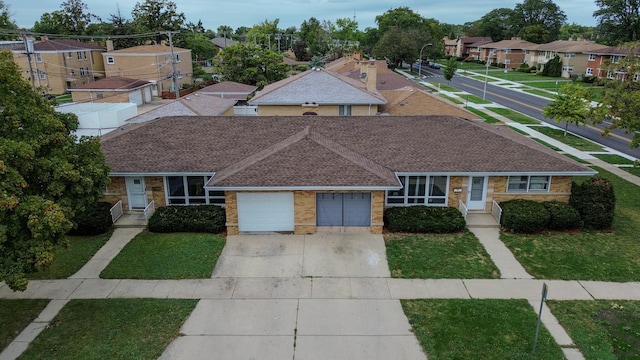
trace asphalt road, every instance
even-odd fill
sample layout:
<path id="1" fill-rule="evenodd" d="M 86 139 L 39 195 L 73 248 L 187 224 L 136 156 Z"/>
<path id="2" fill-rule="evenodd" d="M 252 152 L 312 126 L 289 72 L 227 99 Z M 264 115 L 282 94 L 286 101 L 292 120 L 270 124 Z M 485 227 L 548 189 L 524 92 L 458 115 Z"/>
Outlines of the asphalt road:
<path id="1" fill-rule="evenodd" d="M 558 124 L 554 121 L 543 116 L 543 107 L 552 100 L 503 87 L 497 86 L 487 82 L 486 89 L 485 98 L 489 100 L 522 113 L 534 118 L 559 127 L 564 128 L 564 123 Z M 640 159 L 640 148 L 632 149 L 629 148 L 630 140 L 631 136 L 622 131 L 616 130 L 609 136 L 602 136 L 602 124 L 597 127 L 593 125 L 579 126 L 570 123 L 568 128 L 570 132 L 584 137 L 623 153 Z M 451 80 L 450 85 L 474 95 L 481 97 L 483 96 L 485 82 L 457 75 Z M 448 83 L 442 76 L 442 70 L 434 69 L 424 66 L 421 71 L 423 75 L 430 76 L 434 76 L 426 80 L 445 83 Z M 415 68 L 419 64 L 414 64 Z"/>

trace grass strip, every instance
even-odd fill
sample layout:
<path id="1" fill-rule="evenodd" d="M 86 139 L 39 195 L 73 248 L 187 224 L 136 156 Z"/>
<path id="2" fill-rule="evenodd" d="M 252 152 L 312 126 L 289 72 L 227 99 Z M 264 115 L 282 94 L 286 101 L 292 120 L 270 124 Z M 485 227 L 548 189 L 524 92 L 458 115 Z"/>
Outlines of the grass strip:
<path id="1" fill-rule="evenodd" d="M 610 164 L 623 165 L 633 165 L 635 161 L 629 160 L 629 159 L 619 155 L 615 154 L 593 154 L 593 156 Z"/>
<path id="2" fill-rule="evenodd" d="M 603 151 L 604 149 L 598 144 L 590 140 L 580 137 L 574 135 L 569 133 L 565 137 L 563 130 L 546 126 L 535 127 L 535 130 L 543 134 L 572 147 L 579 150 L 584 151 Z"/>
<path id="3" fill-rule="evenodd" d="M 49 325 L 32 343 L 20 359 L 157 359 L 173 339 L 178 336 L 180 327 L 195 307 L 197 300 L 173 299 L 93 299 L 89 300 L 71 300 L 60 312 Z"/>
<path id="4" fill-rule="evenodd" d="M 551 99 L 555 99 L 556 97 L 556 95 L 548 92 L 547 91 L 532 89 L 525 89 L 524 91 L 528 93 L 529 93 L 545 97 Z"/>
<path id="5" fill-rule="evenodd" d="M 492 102 L 493 101 L 486 100 L 481 98 L 481 97 L 473 95 L 466 95 L 465 98 L 470 102 L 477 104 L 491 104 Z"/>
<path id="6" fill-rule="evenodd" d="M 432 82 L 428 82 L 437 88 L 438 88 L 441 90 L 452 92 L 462 92 L 459 89 L 454 87 L 447 84 L 431 81 Z"/>
<path id="7" fill-rule="evenodd" d="M 20 332 L 39 315 L 41 311 L 45 308 L 49 301 L 42 299 L 0 299 L 0 351 L 7 347 Z"/>
<path id="8" fill-rule="evenodd" d="M 176 233 L 162 234 L 145 231 L 139 234 L 129 242 L 100 275 L 103 278 L 150 279 L 186 279 L 207 278 L 211 276 L 214 267 L 225 243 L 225 238 L 219 235 L 202 233 Z"/>
<path id="9" fill-rule="evenodd" d="M 491 260 L 488 254 L 473 233 L 466 231 L 464 233 L 448 234 L 389 234 L 385 236 L 387 259 L 392 277 L 399 278 L 500 278 L 500 271 Z"/>
<path id="10" fill-rule="evenodd" d="M 443 94 L 441 92 L 440 96 L 447 99 L 448 100 L 456 104 L 463 104 L 463 102 L 456 98 L 451 97 Z"/>
<path id="11" fill-rule="evenodd" d="M 532 137 L 533 140 L 555 151 L 561 151 L 561 149 L 550 144 L 538 138 Z"/>
<path id="12" fill-rule="evenodd" d="M 67 236 L 67 246 L 60 246 L 56 249 L 54 261 L 46 270 L 29 274 L 29 279 L 62 279 L 67 278 L 75 273 L 87 263 L 90 259 L 108 240 L 112 236 L 112 231 L 103 234 L 92 236 Z"/>
<path id="13" fill-rule="evenodd" d="M 640 187 L 602 169 L 594 167 L 601 175 L 612 182 L 616 198 L 616 208 L 612 231 L 584 231 L 577 233 L 554 232 L 537 234 L 501 234 L 500 238 L 529 273 L 537 278 L 550 279 L 611 281 L 621 282 L 640 281 L 640 245 L 636 235 L 640 232 Z"/>
<path id="14" fill-rule="evenodd" d="M 516 132 L 521 134 L 524 135 L 529 136 L 529 134 L 525 131 L 515 127 L 510 126 L 509 128 Z"/>
<path id="15" fill-rule="evenodd" d="M 525 115 L 510 109 L 506 108 L 491 107 L 487 107 L 487 109 L 498 114 L 506 117 L 512 120 L 521 124 L 538 124 L 541 122 L 537 120 Z"/>
<path id="16" fill-rule="evenodd" d="M 635 301 L 549 301 L 548 305 L 555 316 L 577 345 L 586 359 L 629 359 L 638 358 L 640 351 L 640 302 Z"/>
<path id="17" fill-rule="evenodd" d="M 621 169 L 628 172 L 633 175 L 640 176 L 640 167 L 621 167 Z"/>
<path id="18" fill-rule="evenodd" d="M 430 360 L 455 359 L 564 359 L 561 348 L 557 345 L 544 326 L 540 327 L 540 334 L 535 357 L 532 353 L 537 319 L 536 313 L 526 300 L 464 299 L 430 299 L 426 300 L 402 300 L 401 304 L 414 332 Z"/>
<path id="19" fill-rule="evenodd" d="M 466 107 L 465 109 L 479 116 L 484 119 L 486 123 L 494 124 L 497 123 L 501 123 L 499 120 L 492 116 L 487 114 L 484 112 L 478 109 L 470 107 Z"/>

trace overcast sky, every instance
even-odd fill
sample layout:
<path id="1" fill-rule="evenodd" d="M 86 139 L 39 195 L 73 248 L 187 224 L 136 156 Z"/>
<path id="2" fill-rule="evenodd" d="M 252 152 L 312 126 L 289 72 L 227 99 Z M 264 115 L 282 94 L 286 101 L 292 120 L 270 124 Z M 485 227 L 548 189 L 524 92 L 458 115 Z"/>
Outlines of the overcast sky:
<path id="1" fill-rule="evenodd" d="M 470 0 L 349 0 L 234 0 L 230 1 L 194 0 L 174 0 L 179 11 L 184 13 L 187 20 L 196 23 L 200 19 L 206 29 L 216 30 L 219 25 L 228 25 L 235 29 L 240 26 L 250 27 L 266 20 L 272 21 L 279 17 L 279 28 L 286 28 L 292 26 L 299 28 L 303 21 L 313 17 L 319 20 L 329 20 L 335 23 L 335 19 L 355 16 L 361 31 L 368 27 L 375 27 L 375 17 L 390 9 L 406 6 L 426 18 L 434 18 L 442 23 L 459 24 L 477 20 L 493 9 L 504 7 L 513 9 L 520 1 Z M 31 28 L 43 13 L 58 10 L 63 0 L 3 0 L 9 6 L 14 20 L 20 27 Z M 556 0 L 555 2 L 567 16 L 568 23 L 590 26 L 596 26 L 596 21 L 592 15 L 598 9 L 593 0 Z M 122 15 L 131 18 L 131 12 L 135 4 L 144 1 L 124 0 L 107 1 L 103 0 L 82 0 L 88 5 L 89 11 L 107 21 L 110 14 L 116 13 L 119 6 Z"/>

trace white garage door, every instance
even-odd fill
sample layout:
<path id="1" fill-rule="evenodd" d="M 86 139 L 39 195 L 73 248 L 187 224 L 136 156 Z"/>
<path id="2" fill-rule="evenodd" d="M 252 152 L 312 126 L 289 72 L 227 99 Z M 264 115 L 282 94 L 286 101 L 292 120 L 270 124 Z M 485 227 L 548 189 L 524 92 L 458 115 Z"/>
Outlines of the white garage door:
<path id="1" fill-rule="evenodd" d="M 148 86 L 144 88 L 145 100 L 147 103 L 151 101 L 152 99 L 151 91 L 151 87 Z"/>
<path id="2" fill-rule="evenodd" d="M 140 90 L 136 90 L 136 91 L 129 93 L 129 102 L 137 104 L 138 106 L 143 104 L 142 92 Z"/>
<path id="3" fill-rule="evenodd" d="M 294 231 L 294 198 L 293 193 L 280 192 L 276 193 L 237 193 L 238 221 L 239 231 Z"/>

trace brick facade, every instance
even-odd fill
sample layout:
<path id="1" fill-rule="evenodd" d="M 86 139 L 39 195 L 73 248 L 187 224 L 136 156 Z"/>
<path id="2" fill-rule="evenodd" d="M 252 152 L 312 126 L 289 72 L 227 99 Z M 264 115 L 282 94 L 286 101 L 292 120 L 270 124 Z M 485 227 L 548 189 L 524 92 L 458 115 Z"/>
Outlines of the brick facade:
<path id="1" fill-rule="evenodd" d="M 492 199 L 498 202 L 516 199 L 526 199 L 540 202 L 547 201 L 559 201 L 568 203 L 571 192 L 573 178 L 569 176 L 552 176 L 551 179 L 550 190 L 547 192 L 534 192 L 522 193 L 507 192 L 507 187 L 508 177 L 493 177 L 494 181 Z"/>
<path id="2" fill-rule="evenodd" d="M 127 212 L 130 211 L 128 200 L 125 177 L 120 176 L 110 177 L 111 181 L 104 195 L 104 200 L 113 204 L 121 200 L 123 205 L 123 211 Z M 164 180 L 162 176 L 151 176 L 143 178 L 145 183 L 147 203 L 149 203 L 153 200 L 156 208 L 162 206 L 166 206 L 166 200 L 164 186 Z"/>

